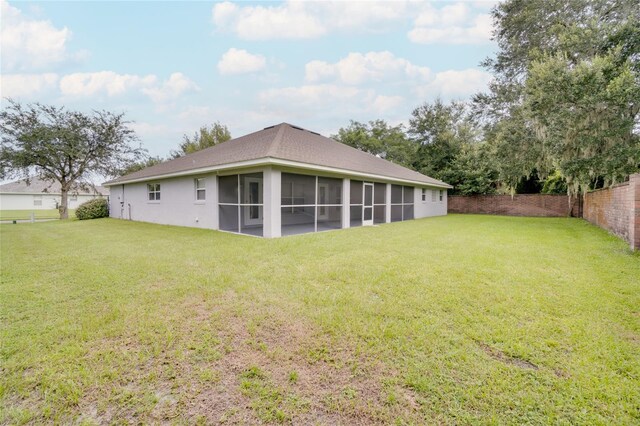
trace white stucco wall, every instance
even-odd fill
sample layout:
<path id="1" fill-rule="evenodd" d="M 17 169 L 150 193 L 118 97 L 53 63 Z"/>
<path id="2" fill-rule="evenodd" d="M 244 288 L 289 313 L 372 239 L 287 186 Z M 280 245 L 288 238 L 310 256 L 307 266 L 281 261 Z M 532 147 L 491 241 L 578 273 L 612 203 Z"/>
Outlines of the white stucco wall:
<path id="1" fill-rule="evenodd" d="M 417 219 L 426 217 L 446 215 L 447 213 L 447 190 L 444 188 L 443 200 L 439 202 L 439 194 L 437 194 L 436 201 L 432 202 L 432 191 L 439 191 L 439 188 L 435 188 L 427 187 L 426 196 L 426 201 L 422 200 L 422 187 L 416 187 L 414 191 L 414 217 Z"/>
<path id="2" fill-rule="evenodd" d="M 203 175 L 156 180 L 147 182 L 124 185 L 124 195 L 122 185 L 110 186 L 110 217 L 125 219 L 163 224 L 213 229 L 217 229 L 218 224 L 217 215 L 217 178 L 215 174 Z M 206 200 L 202 201 L 196 200 L 195 185 L 194 181 L 196 177 L 205 178 L 206 192 Z M 148 201 L 147 183 L 160 183 L 160 201 Z"/>
<path id="3" fill-rule="evenodd" d="M 0 210 L 43 210 L 56 209 L 57 204 L 59 204 L 62 196 L 55 194 L 10 193 L 4 193 L 0 195 Z M 77 199 L 72 199 L 73 195 L 69 195 L 68 204 L 68 209 L 76 209 L 80 204 L 97 197 L 93 195 L 77 195 Z M 35 195 L 41 195 L 42 204 L 40 206 L 34 205 Z"/>

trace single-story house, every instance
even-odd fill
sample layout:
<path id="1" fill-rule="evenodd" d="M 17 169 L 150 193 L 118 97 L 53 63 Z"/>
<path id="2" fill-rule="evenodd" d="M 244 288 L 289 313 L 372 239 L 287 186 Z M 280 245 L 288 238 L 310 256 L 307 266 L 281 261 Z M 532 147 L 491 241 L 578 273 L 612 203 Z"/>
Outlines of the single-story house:
<path id="1" fill-rule="evenodd" d="M 0 210 L 42 210 L 57 209 L 61 202 L 60 183 L 46 181 L 33 177 L 35 178 L 25 179 L 0 185 Z M 68 209 L 75 209 L 81 204 L 92 199 L 99 197 L 106 197 L 110 194 L 108 188 L 97 186 L 93 187 L 76 185 L 68 194 Z"/>
<path id="2" fill-rule="evenodd" d="M 446 214 L 448 184 L 296 126 L 283 123 L 121 177 L 103 184 L 110 188 L 110 217 L 166 224 L 199 227 L 272 238 L 287 235 L 393 222 Z"/>

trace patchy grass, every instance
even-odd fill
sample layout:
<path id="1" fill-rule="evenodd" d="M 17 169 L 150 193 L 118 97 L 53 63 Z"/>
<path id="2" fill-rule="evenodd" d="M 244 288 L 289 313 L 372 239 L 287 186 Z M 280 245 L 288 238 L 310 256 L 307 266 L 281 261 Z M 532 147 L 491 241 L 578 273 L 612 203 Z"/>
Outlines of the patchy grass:
<path id="1" fill-rule="evenodd" d="M 263 423 L 332 424 L 508 423 L 629 424 L 640 422 L 640 256 L 631 253 L 623 242 L 580 220 L 455 215 L 380 226 L 268 240 L 209 231 L 114 220 L 66 221 L 1 226 L 0 345 L 0 423 Z"/>
<path id="2" fill-rule="evenodd" d="M 33 212 L 35 219 L 59 219 L 60 217 L 59 211 L 56 209 L 47 209 L 43 210 L 0 210 L 0 220 L 6 221 L 9 220 L 30 220 Z M 75 218 L 75 210 L 70 208 L 69 213 L 69 218 Z"/>

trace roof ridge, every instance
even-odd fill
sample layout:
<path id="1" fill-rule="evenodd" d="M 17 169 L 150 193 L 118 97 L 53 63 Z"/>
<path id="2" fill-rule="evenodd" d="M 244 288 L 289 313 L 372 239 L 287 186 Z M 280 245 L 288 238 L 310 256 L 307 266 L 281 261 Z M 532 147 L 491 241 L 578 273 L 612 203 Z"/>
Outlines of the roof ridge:
<path id="1" fill-rule="evenodd" d="M 284 123 L 278 124 L 279 128 L 266 153 L 266 156 L 269 157 L 273 156 L 277 151 L 282 141 L 285 129 L 291 126 L 287 123 L 283 122 Z"/>

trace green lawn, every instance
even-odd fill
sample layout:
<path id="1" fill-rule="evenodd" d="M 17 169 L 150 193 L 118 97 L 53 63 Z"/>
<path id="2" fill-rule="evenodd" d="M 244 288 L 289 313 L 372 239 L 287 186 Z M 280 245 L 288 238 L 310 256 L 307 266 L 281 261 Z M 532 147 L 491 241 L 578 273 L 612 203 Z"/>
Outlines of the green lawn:
<path id="1" fill-rule="evenodd" d="M 34 213 L 35 219 L 58 219 L 60 216 L 58 209 L 47 209 L 45 210 L 0 210 L 0 220 L 27 220 L 31 219 L 31 214 Z M 69 209 L 69 217 L 72 218 L 75 214 L 75 210 Z"/>
<path id="2" fill-rule="evenodd" d="M 166 423 L 425 424 L 638 424 L 640 420 L 640 255 L 631 253 L 626 244 L 581 220 L 452 215 L 402 223 L 269 240 L 209 231 L 112 220 L 64 221 L 1 226 L 0 423 Z"/>

